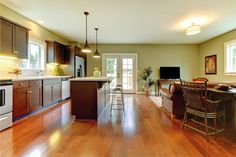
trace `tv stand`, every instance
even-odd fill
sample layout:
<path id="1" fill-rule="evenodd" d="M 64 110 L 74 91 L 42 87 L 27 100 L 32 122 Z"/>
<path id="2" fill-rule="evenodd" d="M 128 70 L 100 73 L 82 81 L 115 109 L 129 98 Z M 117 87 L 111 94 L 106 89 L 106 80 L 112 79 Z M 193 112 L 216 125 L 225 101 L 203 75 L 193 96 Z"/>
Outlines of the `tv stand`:
<path id="1" fill-rule="evenodd" d="M 160 89 L 161 89 L 163 84 L 165 83 L 169 83 L 173 81 L 180 81 L 180 79 L 158 79 L 157 82 L 157 86 L 158 96 L 160 96 Z"/>

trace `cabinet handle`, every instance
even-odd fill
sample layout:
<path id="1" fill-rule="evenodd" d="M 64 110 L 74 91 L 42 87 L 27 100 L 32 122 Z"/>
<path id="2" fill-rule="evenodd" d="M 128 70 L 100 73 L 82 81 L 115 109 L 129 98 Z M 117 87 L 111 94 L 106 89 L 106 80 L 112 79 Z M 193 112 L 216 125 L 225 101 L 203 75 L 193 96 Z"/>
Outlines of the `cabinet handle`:
<path id="1" fill-rule="evenodd" d="M 21 83 L 18 85 L 22 86 L 25 84 Z"/>
<path id="2" fill-rule="evenodd" d="M 18 54 L 19 52 L 15 50 L 13 52 L 14 54 Z"/>
<path id="3" fill-rule="evenodd" d="M 35 82 L 33 83 L 37 85 L 38 83 L 39 82 Z"/>
<path id="4" fill-rule="evenodd" d="M 32 94 L 32 91 L 27 91 L 27 94 Z"/>

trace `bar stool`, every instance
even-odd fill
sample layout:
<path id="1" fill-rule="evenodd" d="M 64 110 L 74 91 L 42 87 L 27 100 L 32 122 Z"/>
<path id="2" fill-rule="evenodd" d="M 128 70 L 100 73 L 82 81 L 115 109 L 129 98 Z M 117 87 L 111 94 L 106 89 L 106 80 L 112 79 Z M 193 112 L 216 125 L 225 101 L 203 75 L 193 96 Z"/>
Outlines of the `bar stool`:
<path id="1" fill-rule="evenodd" d="M 121 85 L 116 85 L 116 86 L 112 91 L 112 98 L 110 110 L 110 116 L 111 118 L 112 110 L 122 110 L 125 115 L 124 97 L 123 96 L 123 86 Z M 116 108 L 113 107 L 116 106 Z M 122 107 L 119 107 L 120 106 Z"/>

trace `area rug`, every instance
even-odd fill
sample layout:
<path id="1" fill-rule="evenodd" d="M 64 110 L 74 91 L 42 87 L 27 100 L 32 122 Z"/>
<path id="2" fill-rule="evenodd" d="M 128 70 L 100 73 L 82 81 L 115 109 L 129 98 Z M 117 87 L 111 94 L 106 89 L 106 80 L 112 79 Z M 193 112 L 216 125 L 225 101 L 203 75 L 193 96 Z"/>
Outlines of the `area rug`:
<path id="1" fill-rule="evenodd" d="M 149 97 L 154 103 L 157 107 L 162 108 L 162 98 L 159 96 L 149 96 Z"/>

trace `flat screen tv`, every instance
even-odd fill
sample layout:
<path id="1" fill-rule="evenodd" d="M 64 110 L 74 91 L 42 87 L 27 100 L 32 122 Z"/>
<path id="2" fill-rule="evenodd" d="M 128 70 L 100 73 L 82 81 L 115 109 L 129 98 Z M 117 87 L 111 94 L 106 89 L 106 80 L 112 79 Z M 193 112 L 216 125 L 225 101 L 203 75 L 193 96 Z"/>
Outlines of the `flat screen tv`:
<path id="1" fill-rule="evenodd" d="M 160 78 L 163 79 L 180 79 L 180 67 L 160 67 Z"/>

